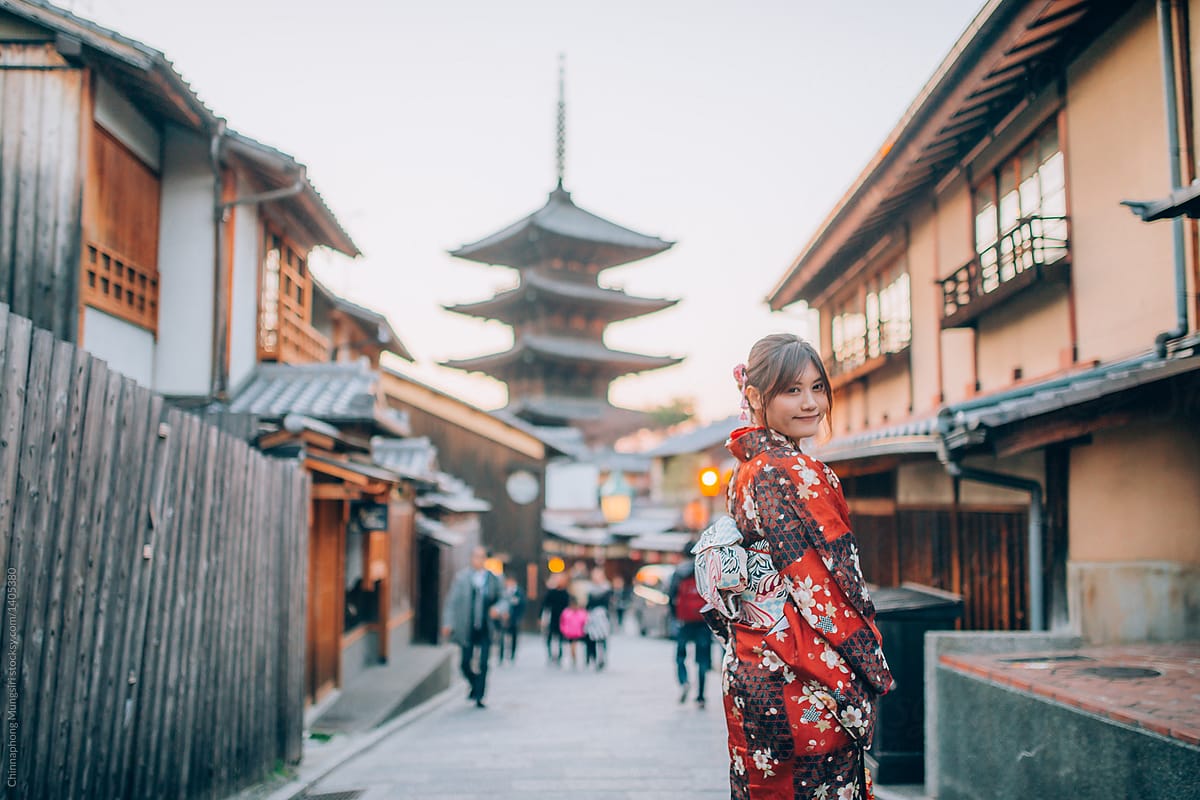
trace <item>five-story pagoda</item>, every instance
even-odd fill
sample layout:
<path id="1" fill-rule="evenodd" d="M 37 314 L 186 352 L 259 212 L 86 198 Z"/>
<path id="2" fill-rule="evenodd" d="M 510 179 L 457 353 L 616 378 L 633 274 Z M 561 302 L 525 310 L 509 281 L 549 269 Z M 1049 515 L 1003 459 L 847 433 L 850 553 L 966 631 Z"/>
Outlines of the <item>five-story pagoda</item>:
<path id="1" fill-rule="evenodd" d="M 507 384 L 509 396 L 507 411 L 537 425 L 574 425 L 596 434 L 588 438 L 603 438 L 627 428 L 641 414 L 612 406 L 608 400 L 609 383 L 620 376 L 679 364 L 680 358 L 646 355 L 610 349 L 603 342 L 604 329 L 613 322 L 642 316 L 673 306 L 678 300 L 639 297 L 599 285 L 598 276 L 604 270 L 655 255 L 671 247 L 674 243 L 632 231 L 577 207 L 563 186 L 565 114 L 561 74 L 558 110 L 557 185 L 542 208 L 498 232 L 450 252 L 452 256 L 518 270 L 518 285 L 483 301 L 446 306 L 447 310 L 506 323 L 514 329 L 514 344 L 508 351 L 442 363 L 447 367 L 485 373 Z"/>

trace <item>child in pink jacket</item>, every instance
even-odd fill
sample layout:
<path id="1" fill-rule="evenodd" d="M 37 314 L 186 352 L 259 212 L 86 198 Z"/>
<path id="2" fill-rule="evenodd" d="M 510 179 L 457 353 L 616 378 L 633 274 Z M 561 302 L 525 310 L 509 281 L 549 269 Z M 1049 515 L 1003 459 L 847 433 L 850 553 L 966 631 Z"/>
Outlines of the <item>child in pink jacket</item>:
<path id="1" fill-rule="evenodd" d="M 584 638 L 586 625 L 589 613 L 581 607 L 578 600 L 573 594 L 570 599 L 569 607 L 563 610 L 559 623 L 560 631 L 564 640 L 568 642 L 572 666 L 577 666 L 579 642 Z"/>

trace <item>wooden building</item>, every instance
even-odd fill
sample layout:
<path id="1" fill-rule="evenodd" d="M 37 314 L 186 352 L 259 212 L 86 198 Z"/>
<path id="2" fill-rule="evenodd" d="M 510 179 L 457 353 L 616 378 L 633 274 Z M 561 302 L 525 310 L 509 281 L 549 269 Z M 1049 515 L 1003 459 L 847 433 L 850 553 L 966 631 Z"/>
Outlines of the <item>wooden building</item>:
<path id="1" fill-rule="evenodd" d="M 432 641 L 427 634 L 440 628 L 439 613 L 449 575 L 464 563 L 471 546 L 478 542 L 479 515 L 491 509 L 464 482 L 439 470 L 437 449 L 426 438 L 412 438 L 407 415 L 389 407 L 384 396 L 382 376 L 364 361 L 302 365 L 261 364 L 229 404 L 232 413 L 252 415 L 259 423 L 258 447 L 273 455 L 300 459 L 312 478 L 309 555 L 308 653 L 309 699 L 315 702 L 371 665 L 403 656 L 404 648 L 416 638 Z M 426 549 L 434 547 L 432 563 Z"/>
<path id="2" fill-rule="evenodd" d="M 455 474 L 470 485 L 476 494 L 490 506 L 491 511 L 480 519 L 479 540 L 505 564 L 505 571 L 521 582 L 531 600 L 539 597 L 546 574 L 542 548 L 543 534 L 541 518 L 545 497 L 546 461 L 561 454 L 569 445 L 548 433 L 548 429 L 534 427 L 516 418 L 502 418 L 389 368 L 382 371 L 383 394 L 391 407 L 404 413 L 415 436 L 427 437 L 436 448 L 440 463 L 453 466 Z"/>
<path id="3" fill-rule="evenodd" d="M 475 526 L 484 507 L 465 487 L 446 492 L 447 475 L 399 472 L 377 462 L 372 443 L 408 436 L 407 420 L 383 402 L 377 368 L 383 351 L 411 361 L 411 356 L 384 315 L 340 298 L 315 280 L 308 263 L 315 246 L 354 256 L 360 252 L 294 158 L 230 129 L 226 121 L 201 102 L 163 53 L 60 9 L 28 0 L 0 1 L 0 301 L 177 404 L 208 412 L 210 419 L 254 442 L 275 456 L 301 458 L 312 482 L 309 548 L 307 696 L 311 702 L 411 641 L 420 601 L 416 554 L 421 546 L 416 500 L 423 492 L 456 498 L 459 531 Z M 442 537 L 465 547 L 471 539 Z M 441 593 L 423 601 L 439 606 Z"/>
<path id="4" fill-rule="evenodd" d="M 506 412 L 536 425 L 557 426 L 576 425 L 592 440 L 607 443 L 646 423 L 644 414 L 612 406 L 608 399 L 609 384 L 619 376 L 676 365 L 683 359 L 616 351 L 604 345 L 603 334 L 609 323 L 641 316 L 671 307 L 677 300 L 638 297 L 597 284 L 602 271 L 662 253 L 674 243 L 629 230 L 579 208 L 563 186 L 564 102 L 559 97 L 559 181 L 542 208 L 495 233 L 451 252 L 456 257 L 517 270 L 517 286 L 486 300 L 447 306 L 450 311 L 501 322 L 514 328 L 514 345 L 504 352 L 445 362 L 444 366 L 487 374 L 505 383 L 509 392 Z"/>
<path id="5" fill-rule="evenodd" d="M 245 379 L 258 361 L 298 363 L 329 360 L 330 338 L 313 327 L 314 284 L 307 260 L 312 247 L 323 246 L 354 257 L 359 251 L 307 178 L 304 166 L 287 155 L 236 132 L 202 102 L 161 52 L 57 8 L 28 0 L 5 0 L 0 6 L 0 168 L 0 301 L 67 341 L 78 344 L 138 382 L 170 397 L 219 398 Z"/>
<path id="6" fill-rule="evenodd" d="M 1187 638 L 1199 634 L 1200 521 L 1200 368 L 1196 331 L 1197 239 L 1195 222 L 1145 224 L 1120 201 L 1162 197 L 1197 175 L 1195 101 L 1196 3 L 1139 2 L 1013 0 L 987 3 L 855 181 L 768 296 L 774 310 L 802 300 L 820 312 L 820 342 L 835 391 L 832 437 L 818 451 L 843 474 L 868 579 L 888 586 L 910 579 L 963 594 L 967 628 L 1076 630 L 1092 641 Z M 1182 169 L 1172 176 L 1171 151 L 1182 152 Z"/>

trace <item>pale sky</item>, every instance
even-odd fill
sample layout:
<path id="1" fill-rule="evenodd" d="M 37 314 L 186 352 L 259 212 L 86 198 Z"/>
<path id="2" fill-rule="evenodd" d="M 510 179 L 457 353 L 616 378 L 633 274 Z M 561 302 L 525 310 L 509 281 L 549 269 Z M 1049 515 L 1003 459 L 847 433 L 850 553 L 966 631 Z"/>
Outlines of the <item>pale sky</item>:
<path id="1" fill-rule="evenodd" d="M 806 316 L 796 311 L 771 314 L 762 300 L 874 153 L 979 8 L 980 0 L 749 0 L 424 0 L 316 2 L 312 0 L 58 0 L 79 14 L 164 52 L 204 101 L 239 132 L 294 155 L 365 255 L 358 259 L 314 258 L 314 270 L 332 289 L 387 316 L 418 362 L 400 370 L 487 409 L 504 404 L 500 383 L 435 366 L 438 361 L 502 351 L 512 343 L 509 328 L 444 311 L 441 305 L 479 300 L 515 283 L 515 271 L 453 259 L 446 251 L 494 232 L 539 208 L 555 183 L 554 151 L 558 53 L 566 55 L 567 137 L 566 187 L 580 207 L 643 233 L 678 242 L 666 253 L 603 273 L 600 281 L 640 296 L 680 298 L 675 308 L 609 327 L 605 341 L 615 349 L 687 358 L 678 366 L 616 381 L 610 395 L 615 404 L 643 408 L 691 397 L 704 421 L 736 413 L 738 398 L 730 373 L 759 336 L 779 330 L 806 334 Z"/>

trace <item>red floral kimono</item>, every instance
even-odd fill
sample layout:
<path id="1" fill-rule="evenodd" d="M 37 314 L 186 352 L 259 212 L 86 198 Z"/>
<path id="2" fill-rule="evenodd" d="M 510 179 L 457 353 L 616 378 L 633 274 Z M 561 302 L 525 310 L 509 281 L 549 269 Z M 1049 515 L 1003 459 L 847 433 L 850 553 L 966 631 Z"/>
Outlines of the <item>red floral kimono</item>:
<path id="1" fill-rule="evenodd" d="M 734 620 L 710 613 L 710 621 L 727 640 L 723 674 L 723 688 L 731 761 L 731 790 L 733 800 L 790 800 L 804 798 L 851 800 L 873 797 L 862 756 L 873 736 L 877 697 L 894 686 L 874 622 L 875 610 L 866 590 L 841 484 L 831 468 L 802 453 L 781 435 L 759 427 L 735 430 L 726 446 L 740 463 L 729 489 L 729 512 L 741 534 L 748 574 L 745 588 L 737 593 Z"/>

